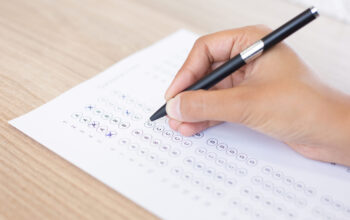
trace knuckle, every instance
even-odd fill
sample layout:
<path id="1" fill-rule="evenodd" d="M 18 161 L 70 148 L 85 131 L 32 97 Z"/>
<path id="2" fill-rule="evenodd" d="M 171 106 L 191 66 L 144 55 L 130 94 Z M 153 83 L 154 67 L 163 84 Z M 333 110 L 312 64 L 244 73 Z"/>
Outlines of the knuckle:
<path id="1" fill-rule="evenodd" d="M 201 90 L 197 92 L 196 98 L 194 103 L 196 104 L 197 114 L 202 115 L 205 113 L 206 108 L 207 104 L 206 101 L 207 99 L 205 97 L 205 92 L 202 90 Z"/>
<path id="2" fill-rule="evenodd" d="M 244 124 L 246 124 L 250 117 L 250 109 L 253 102 L 252 101 L 252 93 L 248 91 L 250 90 L 248 89 L 243 87 L 239 87 L 239 88 L 232 89 L 229 98 L 229 100 L 234 100 L 230 105 L 229 109 L 231 110 L 230 117 L 229 115 L 230 121 L 239 123 Z"/>
<path id="3" fill-rule="evenodd" d="M 203 92 L 203 91 L 198 90 L 200 91 L 188 91 L 180 94 L 180 111 L 185 121 L 195 121 L 201 118 L 205 110 L 205 100 Z"/>
<path id="4" fill-rule="evenodd" d="M 194 48 L 202 47 L 206 45 L 206 43 L 210 38 L 211 35 L 205 35 L 201 36 L 196 40 L 194 44 Z"/>
<path id="5" fill-rule="evenodd" d="M 198 75 L 190 68 L 186 68 L 186 71 L 188 74 L 187 73 L 188 81 L 192 82 L 196 82 L 200 79 L 199 75 Z"/>
<path id="6" fill-rule="evenodd" d="M 205 36 L 202 36 L 200 37 L 196 40 L 194 44 L 194 48 L 197 48 L 203 45 L 205 41 Z"/>
<path id="7" fill-rule="evenodd" d="M 187 104 L 186 95 L 183 94 L 186 92 L 181 92 L 183 93 L 178 94 L 180 102 L 179 106 L 179 110 L 180 110 L 182 116 L 184 117 L 187 112 Z"/>

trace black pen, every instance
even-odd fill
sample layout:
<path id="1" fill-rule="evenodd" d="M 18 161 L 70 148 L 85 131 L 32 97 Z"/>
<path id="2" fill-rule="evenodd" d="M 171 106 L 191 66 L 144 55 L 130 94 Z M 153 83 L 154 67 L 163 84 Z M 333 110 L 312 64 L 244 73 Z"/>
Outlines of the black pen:
<path id="1" fill-rule="evenodd" d="M 319 16 L 318 12 L 315 7 L 311 7 L 303 12 L 280 27 L 253 44 L 239 54 L 234 57 L 212 72 L 191 86 L 184 90 L 185 91 L 204 89 L 207 90 L 219 82 L 223 79 L 262 54 L 262 52 L 267 50 L 283 40 L 307 24 Z M 166 103 L 161 108 L 156 111 L 150 118 L 151 122 L 152 121 L 156 120 L 166 115 Z"/>

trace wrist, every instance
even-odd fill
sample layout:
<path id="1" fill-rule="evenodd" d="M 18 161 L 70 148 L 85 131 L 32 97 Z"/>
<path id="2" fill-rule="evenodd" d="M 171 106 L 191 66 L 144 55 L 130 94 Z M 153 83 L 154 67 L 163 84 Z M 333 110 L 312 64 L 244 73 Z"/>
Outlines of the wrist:
<path id="1" fill-rule="evenodd" d="M 348 104 L 344 106 L 344 125 L 343 134 L 345 138 L 344 143 L 344 148 L 345 146 L 350 153 L 350 97 L 348 97 Z M 348 159 L 350 160 L 350 156 Z"/>
<path id="2" fill-rule="evenodd" d="M 322 90 L 321 96 L 322 98 L 318 100 L 314 106 L 318 109 L 315 113 L 314 119 L 312 125 L 311 131 L 312 140 L 308 144 L 315 147 L 311 157 L 314 159 L 350 166 L 350 97 L 329 88 L 327 88 Z"/>
<path id="3" fill-rule="evenodd" d="M 330 149 L 336 154 L 335 157 L 338 160 L 334 161 L 334 162 L 350 166 L 350 98 L 348 95 L 347 97 L 343 97 L 343 99 L 338 109 L 337 119 L 338 129 L 334 131 L 328 131 L 331 132 L 335 132 L 337 137 L 337 141 L 334 145 L 334 149 Z"/>

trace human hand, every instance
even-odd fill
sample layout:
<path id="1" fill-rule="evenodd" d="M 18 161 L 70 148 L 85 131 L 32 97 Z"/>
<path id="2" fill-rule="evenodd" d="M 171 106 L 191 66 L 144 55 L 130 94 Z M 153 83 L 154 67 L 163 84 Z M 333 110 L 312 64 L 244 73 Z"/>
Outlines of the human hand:
<path id="1" fill-rule="evenodd" d="M 170 118 L 169 123 L 170 127 L 186 136 L 190 136 L 200 131 L 225 121 L 243 124 L 251 128 L 283 141 L 295 150 L 305 156 L 313 159 L 350 165 L 350 97 L 334 90 L 321 83 L 314 75 L 311 70 L 287 45 L 280 43 L 260 57 L 253 61 L 223 80 L 210 90 L 188 91 L 179 93 L 205 75 L 231 58 L 256 41 L 271 31 L 267 28 L 260 26 L 251 26 L 243 28 L 219 32 L 199 38 L 194 45 L 186 61 L 181 68 L 165 94 L 167 101 L 167 113 Z"/>

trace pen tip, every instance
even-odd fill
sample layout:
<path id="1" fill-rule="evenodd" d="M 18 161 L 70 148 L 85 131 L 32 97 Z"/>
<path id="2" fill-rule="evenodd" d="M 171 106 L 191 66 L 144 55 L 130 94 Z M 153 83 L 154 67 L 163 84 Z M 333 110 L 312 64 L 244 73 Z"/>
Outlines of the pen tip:
<path id="1" fill-rule="evenodd" d="M 154 121 L 166 115 L 166 104 L 165 104 L 160 108 L 150 117 L 150 121 Z"/>
<path id="2" fill-rule="evenodd" d="M 158 119 L 156 115 L 154 113 L 149 119 L 150 121 L 154 121 Z"/>

